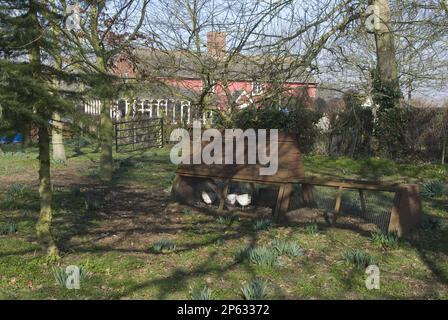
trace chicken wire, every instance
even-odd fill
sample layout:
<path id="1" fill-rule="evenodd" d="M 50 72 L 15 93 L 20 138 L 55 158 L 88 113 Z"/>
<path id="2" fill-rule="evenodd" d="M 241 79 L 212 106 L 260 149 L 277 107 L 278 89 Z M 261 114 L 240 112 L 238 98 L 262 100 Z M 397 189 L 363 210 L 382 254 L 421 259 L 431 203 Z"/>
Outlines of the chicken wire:
<path id="1" fill-rule="evenodd" d="M 343 189 L 341 197 L 341 207 L 340 216 L 352 216 L 364 219 L 366 222 L 375 224 L 380 229 L 384 232 L 387 232 L 389 224 L 391 212 L 393 206 L 394 192 L 363 190 L 365 208 L 365 212 L 362 208 L 359 190 L 355 189 Z M 313 191 L 315 205 L 318 209 L 329 212 L 334 212 L 337 195 L 339 191 L 338 188 L 322 186 L 314 186 Z M 294 189 L 301 190 L 300 186 Z"/>

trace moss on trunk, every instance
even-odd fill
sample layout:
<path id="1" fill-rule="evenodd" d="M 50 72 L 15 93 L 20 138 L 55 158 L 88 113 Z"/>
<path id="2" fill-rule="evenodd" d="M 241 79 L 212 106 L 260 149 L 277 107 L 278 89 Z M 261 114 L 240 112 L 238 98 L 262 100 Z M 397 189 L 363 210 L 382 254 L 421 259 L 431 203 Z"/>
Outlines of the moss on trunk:
<path id="1" fill-rule="evenodd" d="M 50 257 L 58 257 L 58 250 L 51 231 L 52 215 L 52 191 L 51 186 L 50 163 L 50 150 L 49 145 L 50 145 L 48 128 L 44 125 L 39 125 L 39 184 L 40 206 L 40 214 L 36 226 L 37 237 L 43 248 Z"/>

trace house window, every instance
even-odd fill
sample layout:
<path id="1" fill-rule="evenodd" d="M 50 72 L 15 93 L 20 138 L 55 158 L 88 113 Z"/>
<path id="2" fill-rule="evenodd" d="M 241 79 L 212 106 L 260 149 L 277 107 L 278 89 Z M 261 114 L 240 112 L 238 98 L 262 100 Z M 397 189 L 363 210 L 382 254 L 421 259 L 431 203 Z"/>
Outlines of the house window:
<path id="1" fill-rule="evenodd" d="M 216 90 L 215 92 L 216 88 L 216 82 L 214 81 L 212 81 L 211 86 L 211 91 L 212 93 L 216 93 Z"/>
<path id="2" fill-rule="evenodd" d="M 263 92 L 263 88 L 261 83 L 257 81 L 254 81 L 252 84 L 252 91 L 253 95 L 258 95 L 262 93 Z"/>

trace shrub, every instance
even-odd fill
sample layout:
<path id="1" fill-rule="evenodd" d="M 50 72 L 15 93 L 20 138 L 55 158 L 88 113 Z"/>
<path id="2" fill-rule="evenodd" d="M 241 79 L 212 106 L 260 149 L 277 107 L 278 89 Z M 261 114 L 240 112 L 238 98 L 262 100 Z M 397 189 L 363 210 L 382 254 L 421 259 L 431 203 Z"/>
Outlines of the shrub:
<path id="1" fill-rule="evenodd" d="M 434 198 L 439 197 L 446 193 L 448 188 L 447 185 L 440 181 L 431 181 L 426 183 L 422 185 L 421 195 L 426 198 Z"/>
<path id="2" fill-rule="evenodd" d="M 176 249 L 176 244 L 174 241 L 166 239 L 161 239 L 163 240 L 159 240 L 153 244 L 152 249 L 153 252 L 155 253 L 159 253 L 168 252 L 172 251 Z"/>
<path id="3" fill-rule="evenodd" d="M 278 265 L 278 253 L 275 249 L 263 246 L 259 247 L 247 247 L 239 250 L 235 257 L 235 262 L 241 262 L 248 261 L 252 264 L 258 265 L 264 267 L 273 267 Z"/>
<path id="4" fill-rule="evenodd" d="M 144 163 L 143 162 L 127 158 L 128 159 L 120 159 L 116 160 L 116 164 L 118 168 L 123 169 L 127 169 L 134 168 L 139 169 L 137 168 L 142 168 L 144 167 Z"/>
<path id="5" fill-rule="evenodd" d="M 241 288 L 242 296 L 243 294 L 244 299 L 249 300 L 261 300 L 265 299 L 268 293 L 267 281 L 259 279 L 255 279 Z"/>
<path id="6" fill-rule="evenodd" d="M 90 171 L 88 174 L 90 177 L 97 178 L 100 176 L 100 168 L 99 166 L 91 170 Z"/>
<path id="7" fill-rule="evenodd" d="M 56 281 L 59 286 L 65 288 L 68 275 L 66 272 L 65 268 L 59 267 L 54 267 L 56 266 L 52 267 L 52 272 L 54 277 Z M 83 266 L 79 267 L 79 280 L 81 281 L 88 277 L 89 273 L 88 272 Z"/>
<path id="8" fill-rule="evenodd" d="M 5 193 L 5 200 L 8 201 L 14 201 L 15 199 L 23 196 L 26 190 L 26 186 L 24 184 L 20 183 L 12 183 L 8 188 Z"/>
<path id="9" fill-rule="evenodd" d="M 224 225 L 230 225 L 235 221 L 235 217 L 233 216 L 221 216 L 216 219 L 216 223 Z"/>
<path id="10" fill-rule="evenodd" d="M 344 260 L 347 264 L 351 265 L 358 269 L 362 269 L 366 268 L 370 265 L 374 264 L 374 261 L 370 254 L 366 252 L 358 250 L 350 250 L 345 252 L 344 252 L 343 256 Z"/>
<path id="11" fill-rule="evenodd" d="M 185 208 L 182 210 L 182 214 L 187 215 L 191 215 L 192 213 L 192 209 L 190 208 Z"/>
<path id="12" fill-rule="evenodd" d="M 371 242 L 376 245 L 382 248 L 393 248 L 397 246 L 398 246 L 398 235 L 396 231 L 394 232 L 386 233 L 379 231 L 371 234 Z"/>
<path id="13" fill-rule="evenodd" d="M 253 248 L 248 246 L 249 247 L 246 247 L 239 249 L 235 255 L 235 261 L 239 263 L 240 263 L 248 259 L 250 253 Z"/>
<path id="14" fill-rule="evenodd" d="M 272 225 L 272 221 L 268 219 L 259 219 L 254 222 L 253 229 L 257 231 L 264 230 L 268 230 Z"/>
<path id="15" fill-rule="evenodd" d="M 441 220 L 437 218 L 433 217 L 424 216 L 422 220 L 421 219 L 420 227 L 424 230 L 432 231 L 437 230 L 442 230 L 443 228 L 443 224 Z"/>
<path id="16" fill-rule="evenodd" d="M 406 141 L 406 129 L 411 118 L 412 118 L 411 111 L 406 108 L 395 108 L 381 109 L 377 112 L 378 118 L 375 124 L 375 136 L 378 142 L 380 155 L 384 155 L 385 157 L 396 158 L 401 158 L 408 154 L 410 145 Z"/>
<path id="17" fill-rule="evenodd" d="M 60 287 L 65 287 L 66 285 L 66 281 L 68 276 L 66 273 L 64 268 L 60 267 L 53 267 L 52 270 L 53 275 L 57 283 Z"/>
<path id="18" fill-rule="evenodd" d="M 309 224 L 305 226 L 305 231 L 308 235 L 309 234 L 313 235 L 318 233 L 318 225 L 315 223 L 311 223 L 313 224 Z"/>
<path id="19" fill-rule="evenodd" d="M 10 235 L 16 233 L 18 229 L 16 224 L 13 222 L 8 222 L 6 223 L 0 227 L 0 234 L 6 235 Z"/>
<path id="20" fill-rule="evenodd" d="M 315 140 L 319 133 L 319 130 L 316 125 L 321 117 L 320 113 L 309 109 L 303 106 L 299 103 L 293 106 L 287 108 L 290 110 L 286 113 L 275 107 L 267 106 L 260 108 L 249 107 L 229 115 L 230 114 L 216 112 L 214 123 L 218 128 L 239 128 L 244 130 L 249 128 L 258 129 L 278 129 L 284 132 L 292 133 L 296 135 L 301 146 L 301 151 L 306 153 L 312 150 Z"/>
<path id="21" fill-rule="evenodd" d="M 84 203 L 85 205 L 85 209 L 88 211 L 92 211 L 97 210 L 101 208 L 101 206 L 100 202 L 95 199 L 85 199 Z"/>
<path id="22" fill-rule="evenodd" d="M 191 292 L 191 299 L 194 300 L 212 300 L 213 298 L 213 291 L 209 288 L 206 286 L 205 286 L 201 289 L 193 289 Z"/>
<path id="23" fill-rule="evenodd" d="M 214 245 L 218 246 L 222 246 L 225 242 L 226 241 L 222 238 L 218 238 L 214 243 Z"/>
<path id="24" fill-rule="evenodd" d="M 285 255 L 291 258 L 302 256 L 304 254 L 303 250 L 299 244 L 295 241 L 286 241 L 278 239 L 274 239 L 272 242 L 272 247 L 277 251 L 279 255 Z"/>
<path id="25" fill-rule="evenodd" d="M 250 263 L 265 267 L 273 267 L 277 265 L 278 265 L 278 254 L 276 250 L 272 248 L 266 247 L 262 246 L 264 247 L 256 247 L 252 249 L 249 253 L 249 259 Z"/>
<path id="26" fill-rule="evenodd" d="M 66 165 L 66 161 L 62 159 L 58 159 L 56 160 L 51 160 L 51 163 L 55 165 L 56 166 L 64 166 Z"/>

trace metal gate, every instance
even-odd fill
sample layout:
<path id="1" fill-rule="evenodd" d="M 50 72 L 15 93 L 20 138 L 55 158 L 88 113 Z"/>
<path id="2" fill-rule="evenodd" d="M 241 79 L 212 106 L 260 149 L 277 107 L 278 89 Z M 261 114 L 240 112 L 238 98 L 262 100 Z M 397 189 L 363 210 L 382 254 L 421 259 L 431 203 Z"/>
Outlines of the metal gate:
<path id="1" fill-rule="evenodd" d="M 163 118 L 158 117 L 156 118 L 151 118 L 146 115 L 139 115 L 130 119 L 115 121 L 115 136 L 116 152 L 129 152 L 138 150 L 142 150 L 153 147 L 162 147 L 164 142 L 163 130 Z"/>

